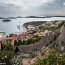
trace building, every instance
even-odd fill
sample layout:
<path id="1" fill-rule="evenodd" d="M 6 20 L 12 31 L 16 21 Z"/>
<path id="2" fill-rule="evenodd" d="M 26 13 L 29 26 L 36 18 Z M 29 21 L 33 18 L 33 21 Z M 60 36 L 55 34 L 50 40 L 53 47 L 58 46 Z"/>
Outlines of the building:
<path id="1" fill-rule="evenodd" d="M 27 26 L 28 30 L 34 30 L 36 28 L 32 25 L 29 25 Z"/>
<path id="2" fill-rule="evenodd" d="M 0 44 L 0 51 L 1 49 L 1 42 Z"/>
<path id="3" fill-rule="evenodd" d="M 48 33 L 48 30 L 45 30 L 44 34 L 45 32 L 45 34 Z"/>
<path id="4" fill-rule="evenodd" d="M 15 41 L 13 37 L 7 37 L 6 39 L 9 43 L 11 40 L 11 46 L 14 46 L 14 41 Z"/>
<path id="5" fill-rule="evenodd" d="M 58 25 L 53 25 L 52 23 L 51 27 L 58 27 Z"/>
<path id="6" fill-rule="evenodd" d="M 57 25 L 61 24 L 63 21 L 57 21 L 56 24 Z"/>
<path id="7" fill-rule="evenodd" d="M 47 21 L 47 24 L 52 24 L 52 21 Z"/>

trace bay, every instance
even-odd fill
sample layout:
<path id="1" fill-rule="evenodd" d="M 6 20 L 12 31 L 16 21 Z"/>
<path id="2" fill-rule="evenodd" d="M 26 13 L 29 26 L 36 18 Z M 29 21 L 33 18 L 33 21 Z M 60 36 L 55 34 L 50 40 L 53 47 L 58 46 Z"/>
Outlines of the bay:
<path id="1" fill-rule="evenodd" d="M 47 21 L 60 20 L 65 20 L 65 17 L 53 17 L 49 18 L 23 18 L 11 19 L 11 21 L 9 22 L 3 22 L 3 19 L 0 19 L 0 31 L 4 31 L 6 34 L 7 35 L 11 33 L 15 33 L 18 34 L 22 32 L 25 32 L 26 30 L 25 26 L 24 28 L 23 25 L 23 24 L 27 22 L 38 21 Z M 20 28 L 19 30 L 17 26 L 20 26 Z"/>

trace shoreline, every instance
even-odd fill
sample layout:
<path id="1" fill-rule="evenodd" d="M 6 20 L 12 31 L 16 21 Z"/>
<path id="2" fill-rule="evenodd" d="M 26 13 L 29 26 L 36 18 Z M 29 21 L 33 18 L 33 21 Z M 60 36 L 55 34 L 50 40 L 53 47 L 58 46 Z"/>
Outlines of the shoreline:
<path id="1" fill-rule="evenodd" d="M 42 18 L 42 19 L 41 18 L 18 18 L 18 19 L 12 19 L 12 21 L 10 23 L 7 23 L 5 22 L 5 25 L 4 25 L 4 22 L 0 22 L 0 24 L 2 24 L 2 26 L 0 26 L 2 29 L 0 29 L 6 32 L 6 35 L 11 34 L 11 33 L 14 33 L 14 34 L 19 34 L 19 32 L 21 32 L 24 28 L 22 28 L 22 30 L 19 30 L 16 27 L 20 20 L 22 26 L 24 23 L 26 23 L 26 22 L 32 22 L 32 21 L 44 21 L 45 19 L 46 21 L 51 21 L 51 20 L 65 20 L 65 18 L 58 18 L 58 17 L 55 17 L 55 18 L 52 17 L 52 18 Z M 15 22 L 16 21 L 17 24 L 15 26 L 13 25 L 13 22 Z M 13 27 L 10 26 L 10 23 L 12 23 Z M 5 26 L 5 29 L 2 26 Z M 8 27 L 8 25 L 9 25 L 10 27 Z M 7 24 L 9 24 L 7 25 Z M 13 27 L 15 27 L 13 28 Z M 12 30 L 12 29 L 14 29 Z M 1 20 L 2 21 L 2 20 Z M 22 22 L 23 22 L 23 23 Z M 15 24 L 15 23 L 14 24 Z M 7 26 L 7 27 L 6 26 Z M 9 29 L 10 28 L 10 29 Z M 11 29 L 12 28 L 12 29 Z M 11 30 L 10 29 L 11 29 Z M 23 31 L 24 32 L 24 31 Z M 17 32 L 17 33 L 16 33 Z"/>
<path id="2" fill-rule="evenodd" d="M 44 23 L 44 24 L 48 21 L 29 21 L 31 22 L 27 22 L 23 24 L 23 27 L 27 30 L 22 32 L 20 31 L 21 32 L 10 33 L 4 36 L 7 36 L 11 34 L 18 34 L 18 35 L 24 32 L 27 32 L 28 30 L 27 26 L 29 25 L 33 25 L 36 26 L 35 23 L 41 22 L 41 24 Z M 64 21 L 65 21 L 65 20 L 61 20 Z M 30 24 L 33 23 L 35 24 Z M 40 25 L 39 23 L 38 25 Z M 50 22 L 50 21 L 49 20 L 49 22 Z"/>

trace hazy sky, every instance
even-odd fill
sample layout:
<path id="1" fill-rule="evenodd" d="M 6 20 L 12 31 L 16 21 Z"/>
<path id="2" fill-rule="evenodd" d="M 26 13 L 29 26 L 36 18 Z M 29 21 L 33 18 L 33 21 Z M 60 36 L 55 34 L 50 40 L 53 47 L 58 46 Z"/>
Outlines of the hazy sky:
<path id="1" fill-rule="evenodd" d="M 0 16 L 27 16 L 32 15 L 39 16 L 52 15 L 65 15 L 65 0 L 0 0 Z"/>

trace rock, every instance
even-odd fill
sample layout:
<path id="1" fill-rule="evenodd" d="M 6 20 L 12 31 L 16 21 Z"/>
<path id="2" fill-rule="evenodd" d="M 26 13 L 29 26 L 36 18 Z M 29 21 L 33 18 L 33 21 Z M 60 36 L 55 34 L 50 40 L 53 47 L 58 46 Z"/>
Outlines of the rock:
<path id="1" fill-rule="evenodd" d="M 65 49 L 65 27 L 63 26 L 62 26 L 60 31 L 60 35 L 57 37 L 56 42 L 56 46 L 58 50 L 64 51 Z"/>

